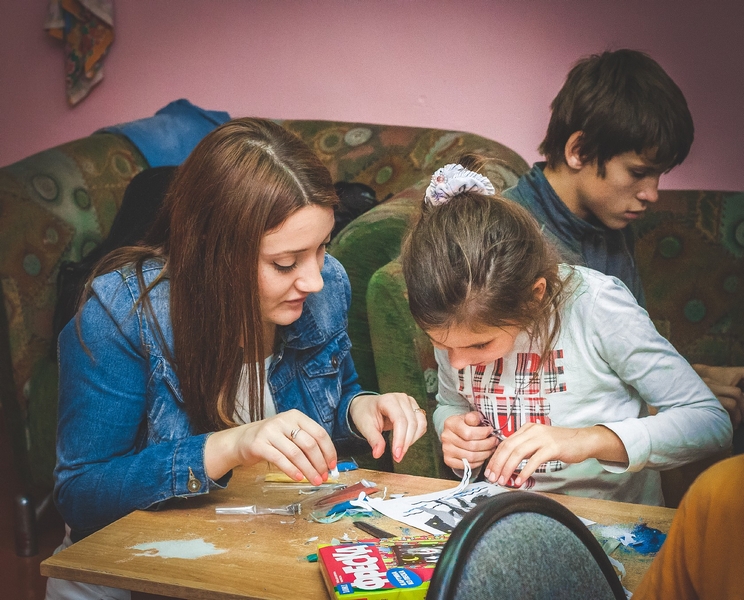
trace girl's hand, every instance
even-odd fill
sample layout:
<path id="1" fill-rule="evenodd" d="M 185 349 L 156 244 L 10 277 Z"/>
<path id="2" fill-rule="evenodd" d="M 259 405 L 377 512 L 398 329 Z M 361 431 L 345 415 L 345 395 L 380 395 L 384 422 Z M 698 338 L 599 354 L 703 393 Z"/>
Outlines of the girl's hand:
<path id="1" fill-rule="evenodd" d="M 618 436 L 609 429 L 600 425 L 586 428 L 568 428 L 531 423 L 527 423 L 499 444 L 486 469 L 485 476 L 490 482 L 502 485 L 507 482 L 522 461 L 528 459 L 526 464 L 513 482 L 518 486 L 522 485 L 535 471 L 541 464 L 553 460 L 559 460 L 569 464 L 578 463 L 590 458 L 627 465 L 628 457 L 624 445 Z"/>
<path id="2" fill-rule="evenodd" d="M 264 460 L 274 464 L 289 477 L 299 481 L 304 477 L 314 485 L 318 485 L 327 479 L 328 471 L 336 466 L 337 458 L 333 442 L 324 428 L 302 412 L 292 409 L 267 419 L 214 433 L 207 440 L 205 448 L 205 467 L 210 478 L 217 479 L 238 465 L 252 465 Z"/>
<path id="3" fill-rule="evenodd" d="M 466 458 L 473 469 L 484 463 L 493 453 L 500 441 L 493 435 L 493 428 L 487 425 L 482 425 L 482 415 L 475 410 L 465 414 L 451 416 L 445 420 L 441 438 L 444 461 L 450 467 L 456 469 L 462 469 L 462 459 Z"/>
<path id="4" fill-rule="evenodd" d="M 385 441 L 382 435 L 383 431 L 392 430 L 392 454 L 395 461 L 400 462 L 410 446 L 426 432 L 427 427 L 426 414 L 418 405 L 414 398 L 402 393 L 388 393 L 379 395 L 365 395 L 357 396 L 351 403 L 349 411 L 350 416 L 359 433 L 367 440 L 371 447 L 373 456 L 378 459 L 383 453 L 385 448 Z"/>

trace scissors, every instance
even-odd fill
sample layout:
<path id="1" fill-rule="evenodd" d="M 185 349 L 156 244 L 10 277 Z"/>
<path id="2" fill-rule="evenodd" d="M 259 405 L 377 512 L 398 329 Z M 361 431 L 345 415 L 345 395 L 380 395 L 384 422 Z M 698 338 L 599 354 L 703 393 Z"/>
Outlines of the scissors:
<path id="1" fill-rule="evenodd" d="M 501 441 L 506 441 L 506 436 L 500 431 L 502 430 L 496 428 L 489 422 L 485 416 L 480 410 L 475 407 L 471 405 L 472 410 L 478 413 L 481 419 L 480 426 L 488 426 L 492 428 L 491 436 L 497 437 Z"/>

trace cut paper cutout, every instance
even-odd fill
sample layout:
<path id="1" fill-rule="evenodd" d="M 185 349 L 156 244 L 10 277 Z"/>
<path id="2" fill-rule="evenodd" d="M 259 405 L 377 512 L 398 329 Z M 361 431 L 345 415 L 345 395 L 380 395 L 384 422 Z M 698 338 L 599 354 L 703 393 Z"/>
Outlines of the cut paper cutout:
<path id="1" fill-rule="evenodd" d="M 464 460 L 464 470 L 461 482 L 454 488 L 427 494 L 386 500 L 375 498 L 367 498 L 361 501 L 352 501 L 353 505 L 360 507 L 370 507 L 395 520 L 434 535 L 450 533 L 468 511 L 475 507 L 477 503 L 495 495 L 509 490 L 500 486 L 486 482 L 468 483 L 471 475 L 470 465 Z"/>

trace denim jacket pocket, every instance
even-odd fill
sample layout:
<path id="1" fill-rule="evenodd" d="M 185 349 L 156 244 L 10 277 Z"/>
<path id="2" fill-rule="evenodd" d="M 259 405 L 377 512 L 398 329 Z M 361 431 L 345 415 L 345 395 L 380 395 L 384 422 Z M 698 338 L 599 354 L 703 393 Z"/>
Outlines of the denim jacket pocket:
<path id="1" fill-rule="evenodd" d="M 346 332 L 342 331 L 310 357 L 302 363 L 301 367 L 307 386 L 320 417 L 327 423 L 333 422 L 336 410 L 341 400 L 344 361 L 347 360 L 351 347 L 351 343 Z"/>

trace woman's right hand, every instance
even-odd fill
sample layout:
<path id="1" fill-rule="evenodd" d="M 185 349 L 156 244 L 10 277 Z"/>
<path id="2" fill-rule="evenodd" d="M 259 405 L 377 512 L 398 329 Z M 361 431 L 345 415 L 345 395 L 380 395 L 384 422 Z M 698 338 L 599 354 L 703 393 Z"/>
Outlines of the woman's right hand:
<path id="1" fill-rule="evenodd" d="M 492 435 L 493 428 L 482 424 L 482 415 L 475 410 L 465 414 L 453 415 L 445 420 L 441 438 L 444 463 L 455 469 L 462 469 L 462 459 L 466 457 L 472 469 L 482 465 L 494 452 L 500 440 Z"/>
<path id="2" fill-rule="evenodd" d="M 240 465 L 250 466 L 264 460 L 274 464 L 289 477 L 299 481 L 304 477 L 314 485 L 318 485 L 327 479 L 328 471 L 336 466 L 337 460 L 336 450 L 330 437 L 324 428 L 302 412 L 292 409 L 270 418 L 214 433 L 207 439 L 205 450 L 205 467 L 210 478 L 216 480 L 233 468 Z"/>

